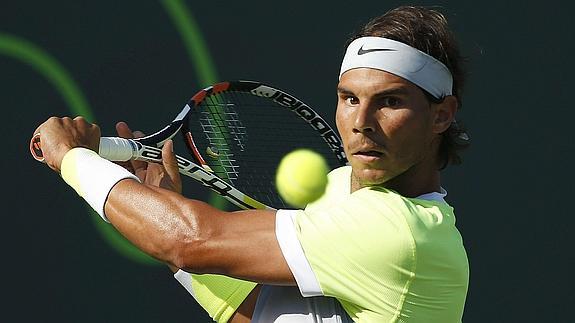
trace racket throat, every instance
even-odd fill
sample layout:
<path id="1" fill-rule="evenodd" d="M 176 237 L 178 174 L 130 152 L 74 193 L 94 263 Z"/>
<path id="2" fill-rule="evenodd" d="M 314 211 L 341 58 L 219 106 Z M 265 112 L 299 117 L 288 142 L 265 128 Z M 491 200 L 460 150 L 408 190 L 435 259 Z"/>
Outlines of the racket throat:
<path id="1" fill-rule="evenodd" d="M 191 132 L 188 131 L 183 134 L 184 135 L 184 139 L 187 143 L 186 147 L 187 146 L 190 152 L 195 158 L 203 169 L 211 173 L 213 173 L 213 171 L 210 167 L 205 161 L 199 152 L 197 147 L 192 136 Z"/>

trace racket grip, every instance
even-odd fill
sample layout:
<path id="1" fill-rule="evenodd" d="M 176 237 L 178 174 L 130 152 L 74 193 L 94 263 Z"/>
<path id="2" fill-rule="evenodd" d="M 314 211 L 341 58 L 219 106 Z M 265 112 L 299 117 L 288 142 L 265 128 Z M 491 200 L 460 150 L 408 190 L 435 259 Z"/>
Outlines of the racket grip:
<path id="1" fill-rule="evenodd" d="M 98 154 L 102 157 L 111 161 L 126 161 L 131 159 L 136 156 L 137 156 L 138 146 L 135 141 L 117 137 L 101 137 L 100 140 L 99 150 Z M 32 155 L 37 161 L 44 162 L 44 158 L 41 147 L 40 134 L 35 134 L 30 142 L 30 151 Z"/>
<path id="2" fill-rule="evenodd" d="M 113 161 L 127 161 L 135 157 L 138 148 L 136 144 L 133 140 L 123 138 L 115 137 L 101 137 L 100 140 L 99 150 L 98 154 L 102 157 L 108 160 Z"/>

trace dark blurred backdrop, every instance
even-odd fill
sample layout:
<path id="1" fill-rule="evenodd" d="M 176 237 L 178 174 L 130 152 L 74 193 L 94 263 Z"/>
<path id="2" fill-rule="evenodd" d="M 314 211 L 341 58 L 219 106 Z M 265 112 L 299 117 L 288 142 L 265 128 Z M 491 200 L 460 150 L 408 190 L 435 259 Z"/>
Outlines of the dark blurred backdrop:
<path id="1" fill-rule="evenodd" d="M 208 318 L 172 277 L 169 270 L 135 253 L 117 238 L 56 175 L 30 157 L 27 143 L 35 127 L 51 115 L 77 115 L 61 93 L 75 93 L 86 100 L 75 105 L 87 107 L 106 135 L 114 135 L 114 123 L 121 119 L 148 133 L 170 121 L 186 100 L 210 79 L 257 79 L 296 94 L 332 120 L 336 101 L 335 88 L 345 41 L 363 22 L 405 2 L 393 1 L 333 1 L 329 2 L 209 1 L 4 1 L 0 6 L 0 105 L 3 115 L 6 147 L 1 166 L 5 177 L 1 196 L 5 207 L 0 238 L 3 256 L 1 278 L 3 322 L 209 322 Z M 471 281 L 463 322 L 569 322 L 573 304 L 573 216 L 569 194 L 573 193 L 572 163 L 575 146 L 571 123 L 575 114 L 569 96 L 573 73 L 574 29 L 570 10 L 550 1 L 513 3 L 492 0 L 479 2 L 417 1 L 409 3 L 437 7 L 446 14 L 469 61 L 467 87 L 459 120 L 467 126 L 473 143 L 462 166 L 446 170 L 444 183 L 451 203 L 456 207 L 458 226 L 463 235 L 471 266 Z M 181 4 L 198 26 L 197 47 L 204 41 L 209 54 L 203 65 L 213 64 L 214 70 L 202 76 L 169 9 Z M 64 84 L 54 64 L 60 64 L 77 88 L 58 90 L 57 84 Z M 186 181 L 186 195 L 207 198 L 207 193 Z"/>

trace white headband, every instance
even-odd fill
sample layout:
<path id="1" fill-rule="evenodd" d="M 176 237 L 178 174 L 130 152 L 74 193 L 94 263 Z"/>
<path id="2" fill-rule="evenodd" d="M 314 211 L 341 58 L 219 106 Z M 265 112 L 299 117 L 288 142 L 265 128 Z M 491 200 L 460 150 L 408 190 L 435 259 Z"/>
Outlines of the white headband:
<path id="1" fill-rule="evenodd" d="M 363 37 L 354 40 L 348 47 L 342 63 L 339 77 L 348 70 L 358 68 L 372 68 L 382 70 L 399 76 L 419 86 L 438 99 L 452 94 L 453 79 L 449 69 L 441 62 L 429 55 L 410 46 L 400 42 L 380 37 Z"/>

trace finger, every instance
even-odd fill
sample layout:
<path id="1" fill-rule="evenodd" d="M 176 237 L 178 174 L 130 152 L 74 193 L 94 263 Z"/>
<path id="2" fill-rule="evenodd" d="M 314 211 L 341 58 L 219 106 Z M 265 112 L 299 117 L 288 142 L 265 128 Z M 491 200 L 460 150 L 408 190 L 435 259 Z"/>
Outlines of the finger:
<path id="1" fill-rule="evenodd" d="M 134 138 L 132 130 L 129 127 L 126 122 L 118 122 L 116 125 L 116 130 L 118 134 L 119 137 L 131 139 Z"/>
<path id="2" fill-rule="evenodd" d="M 101 134 L 99 126 L 95 123 L 88 122 L 83 116 L 76 116 L 75 118 L 71 119 L 72 123 L 73 124 L 97 133 L 97 136 L 90 136 L 91 140 L 87 144 L 87 148 L 89 148 L 97 152 L 99 146 Z"/>
<path id="3" fill-rule="evenodd" d="M 166 172 L 173 184 L 176 191 L 180 193 L 182 192 L 182 184 L 176 157 L 173 150 L 173 140 L 167 140 L 162 148 L 162 162 Z"/>
<path id="4" fill-rule="evenodd" d="M 126 138 L 130 139 L 133 138 L 132 132 L 128 126 L 125 122 L 119 122 L 115 125 L 116 131 L 119 137 Z M 122 162 L 123 161 L 119 161 L 115 163 L 125 168 L 132 173 L 139 177 L 136 173 L 136 172 L 132 163 L 132 161 L 128 161 Z"/>
<path id="5" fill-rule="evenodd" d="M 33 157 L 37 160 L 44 163 L 44 159 L 43 154 L 41 148 L 40 129 L 42 126 L 42 124 L 36 128 L 32 134 L 32 136 L 30 142 L 30 151 Z"/>
<path id="6" fill-rule="evenodd" d="M 133 132 L 134 137 L 136 138 L 140 138 L 145 136 L 146 135 L 142 132 L 137 130 Z"/>
<path id="7" fill-rule="evenodd" d="M 40 131 L 40 130 L 42 126 L 44 123 L 43 123 L 39 125 L 34 131 L 32 135 L 33 136 L 41 132 Z"/>

